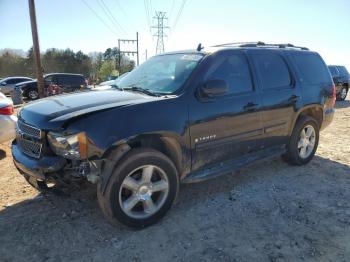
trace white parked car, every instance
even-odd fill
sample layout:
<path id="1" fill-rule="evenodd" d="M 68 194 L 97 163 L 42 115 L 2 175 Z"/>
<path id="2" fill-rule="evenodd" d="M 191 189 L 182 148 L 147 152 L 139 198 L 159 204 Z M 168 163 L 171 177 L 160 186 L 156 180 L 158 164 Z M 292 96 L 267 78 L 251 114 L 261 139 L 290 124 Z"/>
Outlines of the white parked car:
<path id="1" fill-rule="evenodd" d="M 16 126 L 17 118 L 14 114 L 14 109 L 12 100 L 6 97 L 4 94 L 0 93 L 0 143 L 1 143 L 14 139 L 16 135 Z"/>
<path id="2" fill-rule="evenodd" d="M 8 78 L 1 79 L 0 82 L 0 91 L 6 95 L 11 95 L 11 94 L 14 89 L 15 85 L 19 83 L 28 81 L 32 81 L 33 79 L 26 77 L 6 77 Z"/>

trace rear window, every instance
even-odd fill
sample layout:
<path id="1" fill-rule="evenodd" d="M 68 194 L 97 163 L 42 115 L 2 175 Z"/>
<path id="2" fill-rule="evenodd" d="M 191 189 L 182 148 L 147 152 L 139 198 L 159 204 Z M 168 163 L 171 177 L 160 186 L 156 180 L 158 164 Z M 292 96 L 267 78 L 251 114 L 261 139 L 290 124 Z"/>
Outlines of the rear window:
<path id="1" fill-rule="evenodd" d="M 297 66 L 301 74 L 302 80 L 308 83 L 312 84 L 327 83 L 331 82 L 331 80 L 329 72 L 327 68 L 327 67 L 322 59 L 318 54 L 312 53 L 296 53 L 293 55 Z"/>

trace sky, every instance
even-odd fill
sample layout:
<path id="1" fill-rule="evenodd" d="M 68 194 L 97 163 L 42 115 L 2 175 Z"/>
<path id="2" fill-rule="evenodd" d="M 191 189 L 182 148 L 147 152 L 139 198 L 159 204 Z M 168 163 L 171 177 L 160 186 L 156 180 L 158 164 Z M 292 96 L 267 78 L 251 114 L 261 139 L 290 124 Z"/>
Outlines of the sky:
<path id="1" fill-rule="evenodd" d="M 217 44 L 231 42 L 260 41 L 271 43 L 290 43 L 301 46 L 305 46 L 320 53 L 327 64 L 345 64 L 350 71 L 350 0 L 216 0 L 39 0 L 35 0 L 40 45 L 41 51 L 51 48 L 81 50 L 86 53 L 104 50 L 118 45 L 118 39 L 136 39 L 136 32 L 139 32 L 140 61 L 144 61 L 146 49 L 149 57 L 155 54 L 157 38 L 151 35 L 157 32 L 149 27 L 156 24 L 156 20 L 152 18 L 157 10 L 165 12 L 167 16 L 166 25 L 171 27 L 165 31 L 168 37 L 164 39 L 165 51 L 170 51 L 186 49 L 195 49 L 199 43 L 206 47 Z M 8 48 L 28 50 L 32 46 L 32 42 L 28 4 L 28 0 L 0 0 L 0 49 Z M 135 46 L 125 44 L 120 47 L 124 50 L 131 50 Z M 106 9 L 113 15 L 112 18 Z"/>

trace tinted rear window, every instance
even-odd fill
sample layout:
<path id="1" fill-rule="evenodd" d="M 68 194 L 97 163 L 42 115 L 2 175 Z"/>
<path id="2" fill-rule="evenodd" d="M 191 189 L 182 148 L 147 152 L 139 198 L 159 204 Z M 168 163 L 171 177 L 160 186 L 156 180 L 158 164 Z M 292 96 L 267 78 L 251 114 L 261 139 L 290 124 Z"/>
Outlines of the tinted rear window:
<path id="1" fill-rule="evenodd" d="M 297 66 L 301 74 L 302 79 L 306 82 L 312 84 L 326 83 L 331 82 L 330 76 L 327 67 L 322 59 L 318 54 L 312 53 L 296 53 L 293 55 Z"/>
<path id="2" fill-rule="evenodd" d="M 257 54 L 253 57 L 256 62 L 259 71 L 263 89 L 267 89 L 285 87 L 290 86 L 291 80 L 289 70 L 285 62 L 281 56 L 277 54 L 270 53 L 268 54 Z"/>

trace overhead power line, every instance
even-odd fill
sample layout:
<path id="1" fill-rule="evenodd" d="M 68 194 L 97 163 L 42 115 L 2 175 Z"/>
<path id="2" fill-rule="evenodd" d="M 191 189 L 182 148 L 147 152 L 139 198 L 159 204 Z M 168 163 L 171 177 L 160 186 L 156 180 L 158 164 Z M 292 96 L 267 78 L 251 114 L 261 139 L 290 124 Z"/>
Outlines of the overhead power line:
<path id="1" fill-rule="evenodd" d="M 120 24 L 116 19 L 104 2 L 103 0 L 97 0 L 98 3 L 107 17 L 116 28 L 120 31 L 126 34 L 126 32 Z"/>
<path id="2" fill-rule="evenodd" d="M 169 13 L 169 20 L 171 20 L 172 15 L 174 8 L 175 4 L 175 0 L 172 0 L 171 8 L 170 9 L 168 13 Z"/>
<path id="3" fill-rule="evenodd" d="M 148 27 L 149 28 L 151 27 L 150 14 L 148 3 L 148 0 L 144 0 L 144 5 L 146 14 L 146 18 Z"/>
<path id="4" fill-rule="evenodd" d="M 178 13 L 176 17 L 176 19 L 172 27 L 172 32 L 174 32 L 177 24 L 179 20 L 179 17 L 180 19 L 182 13 L 187 0 L 183 0 L 180 8 L 179 9 Z"/>
<path id="5" fill-rule="evenodd" d="M 108 24 L 104 21 L 92 7 L 88 5 L 86 1 L 85 0 L 81 0 L 88 8 L 100 21 L 102 23 L 110 30 L 113 34 L 118 35 Z"/>

